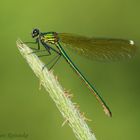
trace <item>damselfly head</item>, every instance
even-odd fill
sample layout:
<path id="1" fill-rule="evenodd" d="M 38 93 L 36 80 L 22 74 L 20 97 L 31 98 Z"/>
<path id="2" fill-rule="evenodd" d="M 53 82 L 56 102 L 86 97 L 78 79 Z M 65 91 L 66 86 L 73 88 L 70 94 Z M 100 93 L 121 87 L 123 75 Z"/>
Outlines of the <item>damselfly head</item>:
<path id="1" fill-rule="evenodd" d="M 39 29 L 35 28 L 37 29 L 33 29 L 32 34 L 32 36 L 33 38 L 38 37 L 38 36 L 40 33 Z"/>

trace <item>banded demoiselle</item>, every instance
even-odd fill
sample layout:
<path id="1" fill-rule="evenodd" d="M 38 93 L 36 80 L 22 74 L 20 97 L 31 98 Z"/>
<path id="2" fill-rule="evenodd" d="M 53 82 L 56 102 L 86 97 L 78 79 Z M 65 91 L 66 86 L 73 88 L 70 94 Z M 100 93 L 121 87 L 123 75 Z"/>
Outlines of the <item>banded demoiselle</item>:
<path id="1" fill-rule="evenodd" d="M 94 87 L 81 72 L 67 54 L 62 46 L 62 43 L 80 54 L 93 59 L 101 60 L 115 60 L 127 58 L 131 58 L 134 54 L 136 49 L 136 47 L 133 41 L 132 40 L 116 39 L 111 39 L 87 37 L 82 36 L 68 33 L 45 32 L 44 33 L 40 32 L 40 30 L 36 28 L 37 29 L 33 29 L 32 33 L 32 37 L 36 39 L 36 41 L 34 42 L 25 42 L 28 43 L 37 43 L 38 45 L 37 51 L 38 50 L 39 52 L 40 48 L 40 43 L 45 49 L 45 51 L 48 51 L 48 55 L 52 55 L 51 54 L 52 51 L 56 53 L 58 57 L 53 65 L 57 62 L 58 59 L 62 56 L 71 67 L 79 76 L 84 82 L 88 87 L 94 95 L 103 108 L 105 114 L 111 117 L 113 115 L 112 114 L 109 108 L 103 99 L 98 92 Z"/>

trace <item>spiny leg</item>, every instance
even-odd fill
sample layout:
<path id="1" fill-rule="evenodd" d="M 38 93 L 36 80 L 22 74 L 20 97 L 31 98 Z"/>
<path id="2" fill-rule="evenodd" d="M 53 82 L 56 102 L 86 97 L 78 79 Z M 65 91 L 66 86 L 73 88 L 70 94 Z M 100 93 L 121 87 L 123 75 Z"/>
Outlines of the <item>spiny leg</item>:
<path id="1" fill-rule="evenodd" d="M 42 69 L 42 71 L 45 67 L 53 62 L 54 62 L 50 68 L 49 67 L 49 71 L 53 68 L 60 58 L 61 56 L 61 54 L 59 54 L 55 56 L 49 63 L 44 65 Z"/>
<path id="2" fill-rule="evenodd" d="M 43 66 L 42 71 L 45 67 L 46 66 L 52 63 L 53 62 L 54 62 L 50 68 L 49 69 L 50 71 L 57 62 L 61 56 L 61 53 L 56 50 L 51 48 L 51 50 L 53 50 L 57 55 L 48 63 Z M 33 53 L 36 53 L 44 51 L 47 51 L 49 53 L 47 54 L 39 55 L 38 57 L 50 56 L 51 54 L 50 50 L 40 50 L 32 52 L 29 54 Z"/>
<path id="3" fill-rule="evenodd" d="M 24 42 L 22 43 L 29 44 L 37 44 L 38 46 L 38 48 L 37 49 L 35 48 L 30 47 L 31 49 L 36 50 L 40 50 L 40 45 L 38 37 L 35 42 Z"/>
<path id="4" fill-rule="evenodd" d="M 46 50 L 41 50 L 35 49 L 37 50 L 30 53 L 29 54 L 41 52 L 48 51 L 45 49 Z M 30 48 L 32 49 L 31 46 Z M 38 57 L 39 57 L 39 56 L 38 55 Z"/>
<path id="5" fill-rule="evenodd" d="M 59 50 L 57 50 L 50 46 L 50 48 L 54 52 L 58 54 L 55 58 L 53 58 L 53 60 L 51 60 L 51 62 L 49 62 L 49 64 L 54 61 L 53 60 L 55 60 L 52 66 L 48 69 L 51 70 L 55 65 L 57 63 L 61 56 L 63 55 L 61 53 Z M 43 70 L 45 66 L 43 67 Z M 55 59 L 56 59 L 56 60 Z"/>
<path id="6" fill-rule="evenodd" d="M 56 60 L 53 65 L 49 68 L 49 71 L 56 65 L 61 56 L 62 55 L 58 55 L 57 59 Z"/>
<path id="7" fill-rule="evenodd" d="M 24 42 L 21 44 L 38 44 L 35 42 Z M 36 50 L 37 52 L 38 48 L 29 47 L 30 49 L 35 50 Z"/>
<path id="8" fill-rule="evenodd" d="M 51 59 L 46 65 L 50 65 L 59 55 L 57 55 Z"/>
<path id="9" fill-rule="evenodd" d="M 48 54 L 40 55 L 38 57 L 50 56 L 51 54 L 49 52 Z"/>

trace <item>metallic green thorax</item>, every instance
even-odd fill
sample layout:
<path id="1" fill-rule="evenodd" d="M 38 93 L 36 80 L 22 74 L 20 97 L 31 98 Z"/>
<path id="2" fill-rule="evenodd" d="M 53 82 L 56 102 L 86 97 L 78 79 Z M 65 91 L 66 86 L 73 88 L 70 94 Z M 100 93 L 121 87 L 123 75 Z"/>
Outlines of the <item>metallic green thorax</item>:
<path id="1" fill-rule="evenodd" d="M 48 32 L 46 33 L 41 33 L 40 36 L 40 40 L 44 42 L 44 43 L 48 43 L 55 44 L 57 42 L 58 42 L 59 39 L 57 33 L 55 32 Z"/>

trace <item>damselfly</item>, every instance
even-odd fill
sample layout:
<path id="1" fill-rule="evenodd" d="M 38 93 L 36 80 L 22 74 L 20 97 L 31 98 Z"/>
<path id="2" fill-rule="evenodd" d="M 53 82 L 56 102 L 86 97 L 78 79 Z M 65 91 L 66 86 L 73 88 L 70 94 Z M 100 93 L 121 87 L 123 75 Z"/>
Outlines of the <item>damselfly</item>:
<path id="1" fill-rule="evenodd" d="M 27 42 L 30 43 L 37 43 L 38 45 L 37 51 L 38 50 L 39 52 L 40 48 L 40 44 L 46 49 L 44 50 L 49 52 L 48 53 L 50 56 L 52 51 L 56 53 L 58 57 L 57 58 L 55 62 L 52 66 L 53 67 L 59 58 L 62 56 L 66 61 L 79 76 L 85 83 L 94 95 L 103 108 L 105 113 L 106 114 L 111 117 L 112 115 L 110 110 L 103 99 L 98 92 L 94 87 L 81 72 L 67 54 L 62 46 L 61 42 L 62 43 L 67 46 L 81 54 L 87 57 L 99 60 L 116 60 L 126 58 L 130 58 L 134 55 L 136 48 L 135 44 L 132 40 L 116 39 L 95 38 L 91 38 L 77 35 L 68 33 L 45 32 L 40 32 L 40 30 L 36 28 L 37 29 L 33 29 L 32 33 L 32 37 L 36 39 L 36 41 L 34 42 Z"/>

